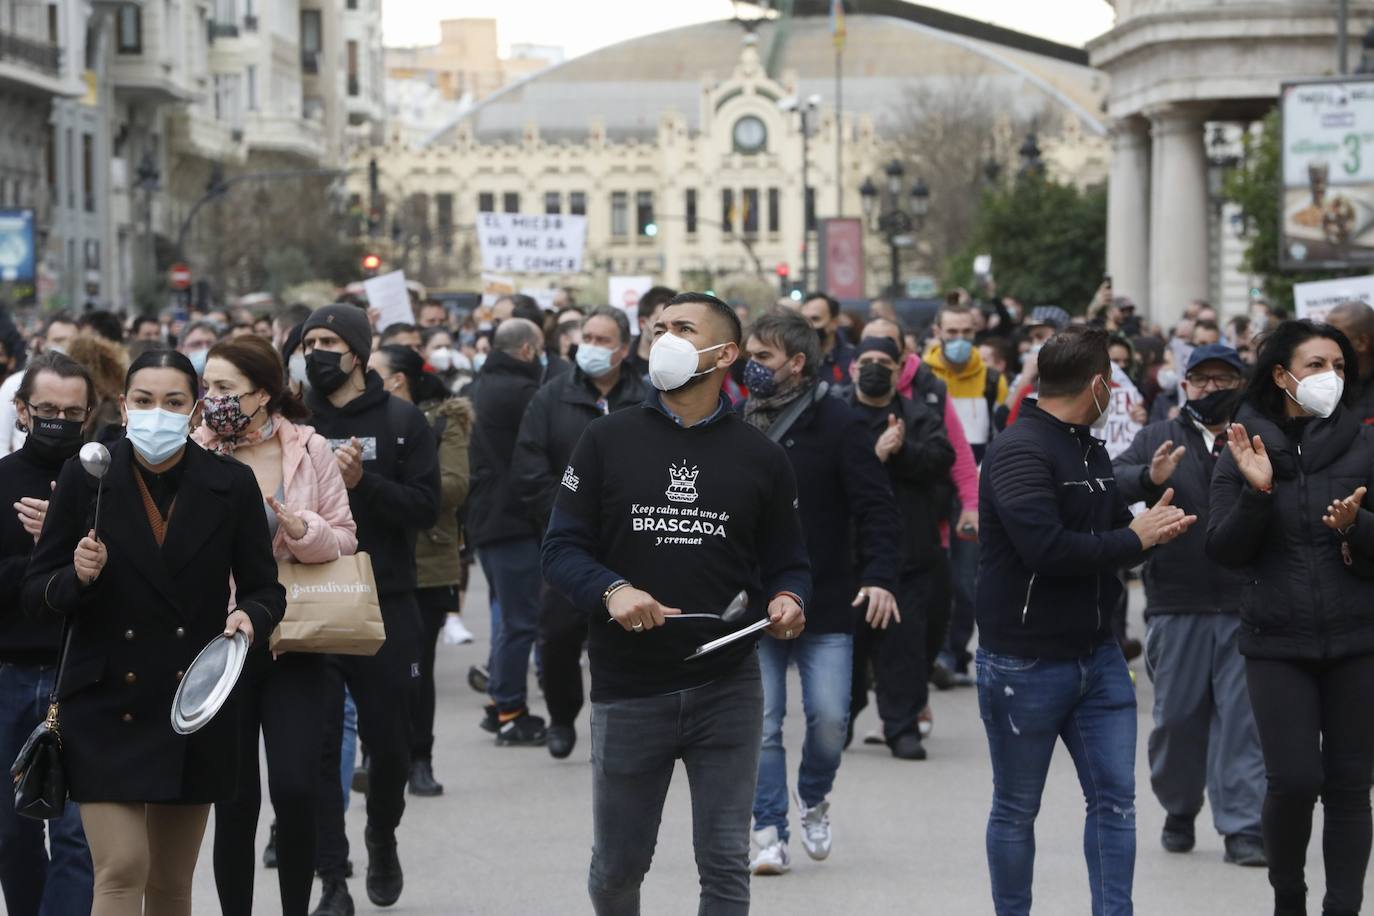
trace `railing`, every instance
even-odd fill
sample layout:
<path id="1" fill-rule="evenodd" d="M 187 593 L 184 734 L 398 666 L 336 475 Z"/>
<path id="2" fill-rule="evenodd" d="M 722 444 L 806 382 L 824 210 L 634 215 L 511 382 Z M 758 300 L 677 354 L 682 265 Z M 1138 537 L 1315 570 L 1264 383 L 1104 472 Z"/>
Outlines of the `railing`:
<path id="1" fill-rule="evenodd" d="M 212 42 L 218 38 L 232 38 L 239 36 L 239 30 L 237 25 L 233 23 L 210 21 L 208 25 L 209 40 Z"/>
<path id="2" fill-rule="evenodd" d="M 301 50 L 301 64 L 303 73 L 310 75 L 316 75 L 319 71 L 319 51 Z"/>
<path id="3" fill-rule="evenodd" d="M 54 76 L 60 75 L 60 50 L 58 46 L 48 43 L 25 38 L 0 30 L 0 59 L 16 60 Z"/>
<path id="4" fill-rule="evenodd" d="M 255 32 L 258 30 L 259 20 L 257 16 L 249 14 L 244 16 L 244 32 Z"/>

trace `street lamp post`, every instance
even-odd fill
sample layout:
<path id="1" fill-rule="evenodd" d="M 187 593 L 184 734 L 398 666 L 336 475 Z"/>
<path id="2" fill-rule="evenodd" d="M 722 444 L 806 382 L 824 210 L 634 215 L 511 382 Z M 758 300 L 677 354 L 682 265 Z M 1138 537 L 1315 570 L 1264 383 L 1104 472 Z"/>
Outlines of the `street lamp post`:
<path id="1" fill-rule="evenodd" d="M 792 96 L 777 103 L 782 111 L 795 111 L 799 114 L 802 145 L 802 220 L 803 226 L 802 243 L 802 287 L 807 290 L 811 289 L 810 270 L 810 209 L 808 205 L 810 200 L 809 187 L 809 143 L 810 115 L 818 111 L 821 99 L 819 95 L 813 94 L 803 100 Z"/>
<path id="2" fill-rule="evenodd" d="M 903 195 L 905 168 L 899 160 L 894 159 L 884 167 L 885 189 L 881 191 L 871 178 L 866 178 L 860 190 L 864 214 L 870 228 L 882 234 L 889 248 L 891 273 L 888 294 L 893 298 L 900 298 L 902 291 L 900 272 L 901 248 L 914 246 L 914 233 L 920 229 L 928 212 L 930 191 L 923 180 L 918 177 L 908 193 Z M 903 196 L 908 198 L 907 208 L 903 207 Z"/>

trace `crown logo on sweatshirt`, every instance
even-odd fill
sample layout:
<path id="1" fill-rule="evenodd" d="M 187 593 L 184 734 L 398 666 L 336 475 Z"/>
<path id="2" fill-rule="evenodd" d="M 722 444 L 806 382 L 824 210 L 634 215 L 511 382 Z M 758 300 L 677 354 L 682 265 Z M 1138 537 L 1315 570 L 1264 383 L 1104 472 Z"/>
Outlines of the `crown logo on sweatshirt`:
<path id="1" fill-rule="evenodd" d="M 696 466 L 688 467 L 684 459 L 681 465 L 673 464 L 669 467 L 670 485 L 665 494 L 669 501 L 684 503 L 691 503 L 699 499 L 695 484 L 699 471 Z"/>

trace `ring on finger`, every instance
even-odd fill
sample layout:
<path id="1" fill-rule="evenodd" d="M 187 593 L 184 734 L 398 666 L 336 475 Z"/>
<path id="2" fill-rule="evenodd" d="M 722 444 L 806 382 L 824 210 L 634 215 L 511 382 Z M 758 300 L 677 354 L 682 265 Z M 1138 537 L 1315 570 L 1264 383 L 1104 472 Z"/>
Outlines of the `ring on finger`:
<path id="1" fill-rule="evenodd" d="M 786 629 L 784 635 L 784 639 L 790 639 L 793 635 L 793 631 L 790 629 Z"/>
<path id="2" fill-rule="evenodd" d="M 644 628 L 644 624 L 637 622 L 632 625 L 631 629 L 636 632 L 641 632 Z"/>

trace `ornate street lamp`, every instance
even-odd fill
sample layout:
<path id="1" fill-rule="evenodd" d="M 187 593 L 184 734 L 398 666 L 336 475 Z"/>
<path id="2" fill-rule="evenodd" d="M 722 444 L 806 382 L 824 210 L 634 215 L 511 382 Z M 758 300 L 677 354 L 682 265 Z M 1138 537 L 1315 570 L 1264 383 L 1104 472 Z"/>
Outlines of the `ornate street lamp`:
<path id="1" fill-rule="evenodd" d="M 929 210 L 930 189 L 919 176 L 908 192 L 904 193 L 905 166 L 900 160 L 894 159 L 883 167 L 885 189 L 881 190 L 872 177 L 867 177 L 859 188 L 865 219 L 870 230 L 882 234 L 889 248 L 891 273 L 888 294 L 894 298 L 901 296 L 900 263 L 900 249 L 915 245 L 913 233 L 919 230 Z"/>

